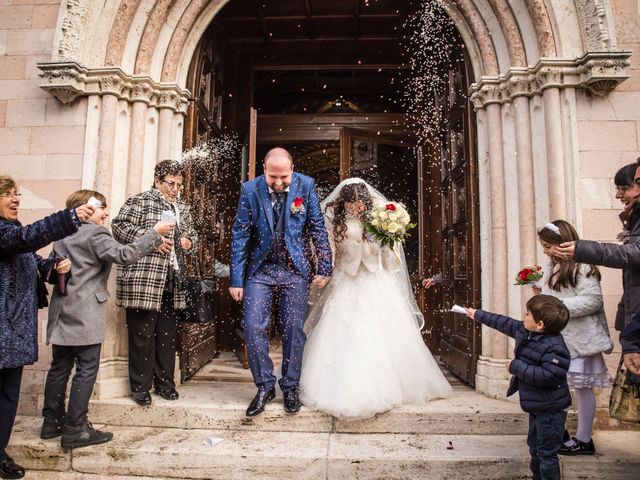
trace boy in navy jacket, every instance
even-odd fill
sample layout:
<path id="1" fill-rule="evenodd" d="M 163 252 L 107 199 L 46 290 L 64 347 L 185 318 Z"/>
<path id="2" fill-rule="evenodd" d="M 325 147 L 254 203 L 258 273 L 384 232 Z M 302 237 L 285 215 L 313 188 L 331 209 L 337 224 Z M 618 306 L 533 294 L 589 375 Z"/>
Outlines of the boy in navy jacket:
<path id="1" fill-rule="evenodd" d="M 527 441 L 531 456 L 530 466 L 535 480 L 559 480 L 561 476 L 557 452 L 561 446 L 567 412 L 567 408 L 572 404 L 567 381 L 567 373 L 570 362 L 570 354 L 561 334 L 569 319 L 569 312 L 560 300 L 550 295 L 535 295 L 526 304 L 527 311 L 523 322 L 504 316 L 480 310 L 466 309 L 468 316 L 515 339 L 515 357 L 509 365 L 509 372 L 513 375 L 507 393 L 507 397 L 519 391 L 521 408 L 529 414 L 529 429 Z"/>

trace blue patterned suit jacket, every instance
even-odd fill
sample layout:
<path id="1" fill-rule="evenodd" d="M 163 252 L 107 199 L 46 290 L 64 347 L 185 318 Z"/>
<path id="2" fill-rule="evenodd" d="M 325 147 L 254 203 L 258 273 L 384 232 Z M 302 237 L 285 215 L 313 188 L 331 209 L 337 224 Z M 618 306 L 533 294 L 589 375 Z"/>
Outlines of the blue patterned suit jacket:
<path id="1" fill-rule="evenodd" d="M 267 256 L 274 237 L 273 211 L 267 183 L 263 175 L 242 185 L 236 217 L 232 230 L 230 265 L 230 286 L 235 287 L 244 287 L 245 281 L 257 271 Z M 283 210 L 285 226 L 285 244 L 297 271 L 308 279 L 312 274 L 312 261 L 305 246 L 310 238 L 314 246 L 317 259 L 317 275 L 330 276 L 332 272 L 332 257 L 319 200 L 314 185 L 314 180 L 310 177 L 294 172 L 288 195 Z M 291 208 L 294 200 L 299 197 L 303 202 L 303 211 L 294 213 Z"/>

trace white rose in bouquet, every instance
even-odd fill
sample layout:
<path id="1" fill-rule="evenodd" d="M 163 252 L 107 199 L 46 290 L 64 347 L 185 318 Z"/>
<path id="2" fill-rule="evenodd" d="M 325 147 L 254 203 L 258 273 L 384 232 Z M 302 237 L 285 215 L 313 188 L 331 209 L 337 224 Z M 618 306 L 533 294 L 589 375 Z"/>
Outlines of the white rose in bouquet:
<path id="1" fill-rule="evenodd" d="M 376 205 L 369 211 L 364 223 L 364 227 L 368 233 L 381 242 L 382 246 L 388 246 L 394 249 L 397 243 L 404 243 L 409 235 L 409 231 L 417 225 L 410 223 L 410 217 L 404 205 L 398 202 L 388 202 L 390 203 Z"/>

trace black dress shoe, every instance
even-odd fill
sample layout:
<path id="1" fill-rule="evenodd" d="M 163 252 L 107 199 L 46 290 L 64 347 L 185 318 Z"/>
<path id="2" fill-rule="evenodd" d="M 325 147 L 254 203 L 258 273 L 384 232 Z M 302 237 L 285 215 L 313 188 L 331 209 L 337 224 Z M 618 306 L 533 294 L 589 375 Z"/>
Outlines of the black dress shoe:
<path id="1" fill-rule="evenodd" d="M 154 391 L 156 394 L 167 400 L 175 400 L 179 399 L 179 395 L 176 389 L 167 389 L 155 388 Z"/>
<path id="2" fill-rule="evenodd" d="M 299 411 L 301 407 L 301 402 L 299 396 L 299 392 L 297 387 L 295 387 L 283 392 L 284 400 L 284 408 L 287 413 L 295 413 Z"/>
<path id="3" fill-rule="evenodd" d="M 59 419 L 54 419 L 44 418 L 40 434 L 40 438 L 45 440 L 54 438 L 60 436 L 62 433 L 63 420 Z"/>
<path id="4" fill-rule="evenodd" d="M 21 466 L 14 463 L 13 459 L 7 456 L 0 460 L 0 477 L 3 479 L 18 479 L 24 477 L 25 473 L 25 469 Z"/>
<path id="5" fill-rule="evenodd" d="M 259 389 L 256 395 L 248 407 L 246 412 L 246 416 L 251 417 L 255 416 L 263 412 L 266 404 L 272 401 L 275 397 L 275 387 L 268 391 L 269 392 Z"/>
<path id="6" fill-rule="evenodd" d="M 87 419 L 82 425 L 74 426 L 64 425 L 61 440 L 61 446 L 64 448 L 77 448 L 105 443 L 109 441 L 113 438 L 113 433 L 96 430 Z"/>
<path id="7" fill-rule="evenodd" d="M 558 452 L 558 454 L 570 456 L 585 455 L 595 455 L 596 451 L 593 439 L 586 443 L 579 440 L 572 436 L 573 443 L 568 446 L 566 444 L 561 446 Z"/>
<path id="8" fill-rule="evenodd" d="M 143 406 L 150 405 L 152 400 L 150 395 L 149 392 L 133 392 L 132 395 L 134 400 L 138 405 Z"/>

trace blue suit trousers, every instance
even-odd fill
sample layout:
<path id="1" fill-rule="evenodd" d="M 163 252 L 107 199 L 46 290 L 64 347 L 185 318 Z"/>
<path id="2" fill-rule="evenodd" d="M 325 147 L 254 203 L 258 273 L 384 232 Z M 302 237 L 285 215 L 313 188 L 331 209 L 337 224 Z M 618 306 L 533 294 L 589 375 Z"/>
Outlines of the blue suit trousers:
<path id="1" fill-rule="evenodd" d="M 269 346 L 268 329 L 272 314 L 272 305 L 277 295 L 279 302 L 279 319 L 283 345 L 282 377 L 279 382 L 281 389 L 286 391 L 298 386 L 300 376 L 303 351 L 307 339 L 303 329 L 306 316 L 309 287 L 308 281 L 301 275 L 293 272 L 279 264 L 265 263 L 245 282 L 243 301 L 243 320 L 242 324 L 248 355 L 248 361 L 256 387 L 267 392 L 275 385 L 276 378 L 273 372 L 273 363 L 269 355 Z"/>

